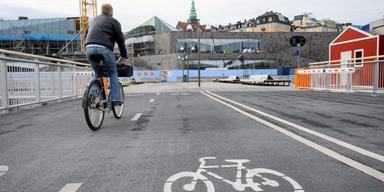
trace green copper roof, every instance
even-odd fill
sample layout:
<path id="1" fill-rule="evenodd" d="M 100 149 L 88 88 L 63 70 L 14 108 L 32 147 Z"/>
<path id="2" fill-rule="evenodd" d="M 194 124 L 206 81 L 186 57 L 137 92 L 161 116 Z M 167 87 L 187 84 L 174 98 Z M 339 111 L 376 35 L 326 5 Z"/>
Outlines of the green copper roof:
<path id="1" fill-rule="evenodd" d="M 192 6 L 190 12 L 189 20 L 196 20 L 197 19 L 197 15 L 195 6 L 195 2 L 196 1 L 192 0 Z"/>
<path id="2" fill-rule="evenodd" d="M 155 16 L 153 17 L 142 24 L 139 26 L 145 26 L 149 25 L 150 26 L 154 26 L 157 34 L 162 33 L 173 31 L 177 31 L 176 29 L 169 24 L 159 18 Z"/>
<path id="3" fill-rule="evenodd" d="M 131 30 L 127 33 L 127 37 L 129 38 L 132 37 L 138 37 L 148 35 L 159 34 L 173 31 L 177 31 L 177 29 L 176 29 L 169 24 L 165 22 L 159 18 L 155 16 L 146 21 L 137 27 Z"/>

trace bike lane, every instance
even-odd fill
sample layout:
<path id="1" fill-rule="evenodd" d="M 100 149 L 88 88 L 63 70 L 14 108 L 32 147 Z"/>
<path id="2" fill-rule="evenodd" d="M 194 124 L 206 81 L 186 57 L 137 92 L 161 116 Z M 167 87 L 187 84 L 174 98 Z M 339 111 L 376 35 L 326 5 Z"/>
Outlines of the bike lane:
<path id="1" fill-rule="evenodd" d="M 146 127 L 140 138 L 132 142 L 129 153 L 124 153 L 128 156 L 121 156 L 109 163 L 112 167 L 115 161 L 119 162 L 119 172 L 124 173 L 118 177 L 107 176 L 114 179 L 103 182 L 103 176 L 94 175 L 92 183 L 96 183 L 109 191 L 164 191 L 164 185 L 167 185 L 165 191 L 189 191 L 182 188 L 191 189 L 184 185 L 192 182 L 190 178 L 180 178 L 173 175 L 180 173 L 179 176 L 190 175 L 197 171 L 200 165 L 199 159 L 205 157 L 213 157 L 217 159 L 207 159 L 207 166 L 223 165 L 224 166 L 204 168 L 210 173 L 195 174 L 197 179 L 204 179 L 197 182 L 194 191 L 204 192 L 206 183 L 212 183 L 214 190 L 222 192 L 241 191 L 241 184 L 228 184 L 225 180 L 235 181 L 237 177 L 241 178 L 242 183 L 253 183 L 254 189 L 246 188 L 242 191 L 257 191 L 257 186 L 264 191 L 298 192 L 302 189 L 294 190 L 293 182 L 299 184 L 304 191 L 383 191 L 384 184 L 380 181 L 321 153 L 249 118 L 199 93 L 193 93 L 189 95 L 163 94 L 156 111 L 148 117 Z M 227 168 L 234 163 L 225 162 L 229 159 L 236 160 L 250 160 L 243 165 L 249 169 L 255 169 L 252 182 L 246 180 L 246 169 L 238 176 L 236 168 Z M 88 191 L 94 187 L 85 183 L 79 191 Z M 105 170 L 104 174 L 108 175 L 112 174 Z"/>
<path id="2" fill-rule="evenodd" d="M 66 108 L 66 116 L 61 117 L 78 119 L 70 122 L 63 118 L 53 125 L 38 127 L 53 121 L 40 118 L 42 124 L 35 122 L 37 126 L 30 130 L 21 131 L 14 135 L 9 135 L 7 141 L 19 139 L 17 144 L 7 144 L 8 149 L 3 148 L 0 160 L 9 160 L 1 163 L 9 165 L 9 171 L 0 178 L 0 191 L 59 191 L 66 183 L 83 183 L 76 192 L 95 192 L 108 191 L 121 192 L 164 191 L 164 185 L 171 176 L 181 172 L 196 172 L 200 165 L 199 159 L 203 157 L 216 157 L 216 159 L 207 159 L 206 166 L 217 165 L 231 165 L 236 163 L 224 162 L 229 159 L 237 160 L 242 159 L 250 161 L 242 164 L 249 169 L 259 168 L 252 172 L 255 176 L 253 182 L 254 189 L 247 188 L 243 191 L 255 191 L 258 185 L 262 191 L 274 191 L 289 192 L 294 190 L 291 179 L 301 186 L 304 191 L 383 191 L 384 187 L 382 182 L 316 151 L 213 100 L 198 92 L 186 94 L 161 93 L 159 97 L 150 96 L 129 98 L 124 117 L 120 122 L 108 118 L 104 127 L 98 132 L 93 133 L 88 131 L 84 121 L 80 121 L 76 109 Z M 202 173 L 218 192 L 240 191 L 241 185 L 236 185 L 237 189 L 223 180 L 227 179 L 233 181 L 238 177 L 246 184 L 246 171 L 241 175 L 236 175 L 236 168 L 221 167 L 204 168 L 211 173 Z M 180 179 L 173 182 L 171 191 L 186 191 L 181 188 L 192 181 Z M 194 191 L 202 192 L 207 191 L 204 187 L 204 182 L 198 181 Z M 142 117 L 135 122 L 130 121 L 132 116 L 138 112 L 143 113 Z M 25 139 L 33 130 L 33 142 Z M 52 117 L 64 112 L 52 110 Z M 44 139 L 38 139 L 38 135 L 44 133 Z M 157 99 L 153 102 L 147 103 L 151 98 Z M 212 173 L 223 178 L 217 179 Z M 30 154 L 26 150 L 30 150 L 34 153 Z M 10 159 L 17 159 L 14 163 Z"/>

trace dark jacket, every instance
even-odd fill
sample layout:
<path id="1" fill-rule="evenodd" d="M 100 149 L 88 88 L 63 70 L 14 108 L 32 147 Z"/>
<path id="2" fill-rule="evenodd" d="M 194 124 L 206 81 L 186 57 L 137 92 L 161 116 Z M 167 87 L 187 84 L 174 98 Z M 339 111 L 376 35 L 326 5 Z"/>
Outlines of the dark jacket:
<path id="1" fill-rule="evenodd" d="M 87 35 L 86 40 L 86 45 L 93 44 L 103 45 L 112 51 L 113 51 L 115 43 L 115 42 L 119 45 L 120 53 L 121 57 L 126 58 L 127 56 L 127 51 L 125 45 L 125 39 L 123 34 L 121 30 L 121 26 L 119 22 L 115 19 L 112 17 L 105 15 L 101 15 L 96 17 L 90 25 Z"/>

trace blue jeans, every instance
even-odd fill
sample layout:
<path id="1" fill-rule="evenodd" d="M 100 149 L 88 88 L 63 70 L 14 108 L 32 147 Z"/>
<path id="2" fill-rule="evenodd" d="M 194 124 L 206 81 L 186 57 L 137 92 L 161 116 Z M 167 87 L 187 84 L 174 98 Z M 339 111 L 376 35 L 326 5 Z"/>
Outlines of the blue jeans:
<path id="1" fill-rule="evenodd" d="M 108 66 L 109 72 L 110 83 L 111 93 L 111 97 L 112 101 L 122 101 L 121 95 L 120 92 L 120 87 L 118 77 L 117 68 L 114 56 L 112 51 L 106 48 L 98 47 L 88 47 L 87 50 L 87 54 L 86 54 L 88 62 L 90 63 L 94 71 L 95 71 L 97 63 L 89 57 L 92 55 L 97 54 L 103 55 L 104 59 L 104 63 Z M 102 74 L 96 74 L 96 72 L 93 78 L 94 80 L 100 76 Z"/>

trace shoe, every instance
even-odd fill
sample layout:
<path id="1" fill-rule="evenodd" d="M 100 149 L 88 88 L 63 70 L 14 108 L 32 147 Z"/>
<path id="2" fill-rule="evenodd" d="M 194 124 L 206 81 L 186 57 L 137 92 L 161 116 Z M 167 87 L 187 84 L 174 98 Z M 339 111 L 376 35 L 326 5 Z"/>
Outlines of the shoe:
<path id="1" fill-rule="evenodd" d="M 122 101 L 112 101 L 112 105 L 115 106 L 120 106 L 124 104 L 124 102 Z"/>

